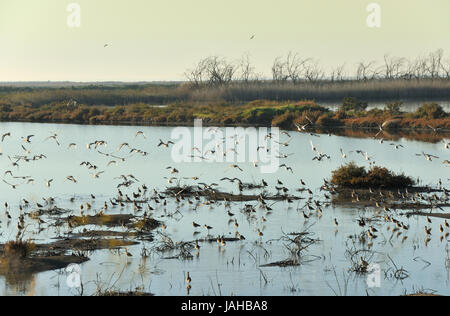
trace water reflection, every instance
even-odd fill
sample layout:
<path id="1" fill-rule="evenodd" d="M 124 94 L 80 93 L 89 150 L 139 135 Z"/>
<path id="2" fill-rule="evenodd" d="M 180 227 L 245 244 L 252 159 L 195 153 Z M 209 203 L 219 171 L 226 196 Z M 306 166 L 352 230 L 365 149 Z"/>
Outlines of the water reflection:
<path id="1" fill-rule="evenodd" d="M 429 102 L 431 101 L 424 100 L 423 102 L 417 101 L 406 101 L 401 105 L 400 110 L 403 112 L 410 113 L 414 112 L 421 106 L 425 103 L 436 103 L 442 106 L 445 112 L 450 112 L 450 101 L 435 101 Z M 386 103 L 390 102 L 368 102 L 367 110 L 376 109 L 383 109 L 386 107 Z M 319 102 L 319 104 L 332 110 L 336 112 L 341 103 L 339 102 Z"/>

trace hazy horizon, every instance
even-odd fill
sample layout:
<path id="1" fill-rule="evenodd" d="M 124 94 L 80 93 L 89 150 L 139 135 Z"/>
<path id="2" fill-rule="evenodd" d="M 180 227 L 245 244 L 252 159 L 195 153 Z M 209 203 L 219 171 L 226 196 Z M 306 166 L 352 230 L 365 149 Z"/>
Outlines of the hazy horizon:
<path id="1" fill-rule="evenodd" d="M 169 2 L 136 0 L 122 2 L 77 0 L 73 1 L 49 0 L 36 1 L 14 0 L 0 0 L 0 38 L 2 45 L 0 56 L 0 82 L 158 82 L 182 81 L 184 72 L 202 58 L 213 55 L 223 56 L 230 60 L 236 60 L 248 53 L 257 71 L 269 78 L 272 61 L 278 56 L 284 56 L 290 51 L 297 52 L 303 56 L 315 58 L 326 69 L 345 63 L 351 73 L 358 61 L 382 61 L 384 54 L 409 58 L 414 58 L 442 48 L 446 57 L 450 57 L 450 43 L 448 39 L 450 2 L 446 0 L 416 1 L 399 0 L 394 2 L 387 0 L 369 1 L 349 0 L 344 3 L 331 2 L 327 0 L 283 0 L 276 2 L 265 0 L 249 0 L 244 3 L 234 0 L 221 3 L 203 0 L 186 1 L 174 0 Z M 365 10 L 372 1 L 381 5 L 381 28 L 368 28 L 366 21 L 369 12 Z M 72 28 L 67 25 L 67 5 L 73 2 L 79 4 L 81 9 L 81 24 L 79 28 Z"/>

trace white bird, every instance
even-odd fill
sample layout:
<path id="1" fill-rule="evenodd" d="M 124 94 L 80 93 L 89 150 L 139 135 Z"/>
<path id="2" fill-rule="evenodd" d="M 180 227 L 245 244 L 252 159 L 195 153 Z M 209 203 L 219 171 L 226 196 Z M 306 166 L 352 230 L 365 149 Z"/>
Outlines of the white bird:
<path id="1" fill-rule="evenodd" d="M 373 158 L 374 157 L 369 156 L 367 152 L 365 152 L 364 155 L 366 161 L 370 161 L 372 157 Z"/>
<path id="2" fill-rule="evenodd" d="M 442 128 L 437 127 L 439 128 L 432 127 L 431 125 L 428 125 L 429 128 L 433 130 L 434 133 L 436 133 Z"/>
<path id="3" fill-rule="evenodd" d="M 420 154 L 416 154 L 416 156 L 423 156 L 425 157 L 427 161 L 432 161 L 432 157 L 433 158 L 439 159 L 439 157 L 433 155 L 427 154 L 423 152 Z"/>
<path id="4" fill-rule="evenodd" d="M 11 136 L 11 133 L 9 132 L 2 135 L 2 141 L 1 139 L 2 143 L 7 136 Z"/>
<path id="5" fill-rule="evenodd" d="M 30 154 L 31 152 L 32 151 L 26 148 L 22 145 L 22 147 L 21 145 L 22 149 L 26 152 L 25 153 L 26 156 Z"/>
<path id="6" fill-rule="evenodd" d="M 167 141 L 165 144 L 160 138 L 160 144 L 159 142 L 158 147 L 162 146 L 166 148 L 168 148 L 170 144 L 174 145 L 174 142 L 171 141 Z"/>
<path id="7" fill-rule="evenodd" d="M 179 173 L 179 170 L 175 169 L 177 168 L 171 167 L 170 166 L 165 169 L 169 170 L 170 168 L 171 174 L 175 174 Z"/>
<path id="8" fill-rule="evenodd" d="M 445 150 L 446 149 L 450 149 L 450 143 L 449 143 L 444 140 L 443 141 Z"/>
<path id="9" fill-rule="evenodd" d="M 176 177 L 169 177 L 171 178 L 164 177 L 164 179 L 166 179 L 168 184 L 173 184 L 174 180 L 178 180 L 177 179 Z"/>
<path id="10" fill-rule="evenodd" d="M 108 167 L 113 164 L 117 164 L 117 161 L 113 160 L 109 161 L 107 165 Z"/>
<path id="11" fill-rule="evenodd" d="M 306 130 L 306 128 L 309 124 L 310 123 L 303 125 L 294 124 L 299 132 L 305 132 Z"/>
<path id="12" fill-rule="evenodd" d="M 398 150 L 400 146 L 401 147 L 404 148 L 404 146 L 400 144 L 391 143 L 391 144 L 389 145 L 394 146 L 395 149 Z"/>
<path id="13" fill-rule="evenodd" d="M 29 135 L 25 137 L 22 137 L 26 143 L 31 143 L 31 138 L 35 136 L 36 135 Z"/>
<path id="14" fill-rule="evenodd" d="M 43 141 L 45 141 L 49 139 L 54 139 L 57 145 L 59 146 L 60 144 L 57 138 L 57 134 L 55 132 L 54 134 L 48 137 Z"/>
<path id="15" fill-rule="evenodd" d="M 138 135 L 142 135 L 144 138 L 145 140 L 146 138 L 146 137 L 144 133 L 145 132 L 139 131 L 137 131 L 134 136 L 134 138 L 135 140 Z"/>
<path id="16" fill-rule="evenodd" d="M 71 181 L 74 183 L 77 183 L 77 180 L 72 176 L 68 176 L 67 175 L 66 180 Z"/>
<path id="17" fill-rule="evenodd" d="M 377 124 L 379 128 L 379 132 L 374 136 L 374 139 L 375 137 L 376 139 L 379 134 L 384 132 L 384 131 L 383 127 L 385 126 L 382 126 L 387 122 L 383 123 L 383 125 L 382 125 Z"/>
<path id="18" fill-rule="evenodd" d="M 234 168 L 235 169 L 239 169 L 237 170 L 243 171 L 238 165 L 234 164 L 230 166 L 229 166 L 226 171 L 228 171 L 230 169 Z"/>
<path id="19" fill-rule="evenodd" d="M 4 180 L 3 181 L 3 182 L 10 186 L 11 186 L 12 189 L 16 189 L 19 184 L 11 184 Z"/>
<path id="20" fill-rule="evenodd" d="M 313 143 L 311 139 L 310 142 L 311 148 L 313 152 L 317 152 L 317 148 L 313 145 Z"/>
<path id="21" fill-rule="evenodd" d="M 99 178 L 100 175 L 104 173 L 104 171 L 99 171 L 101 172 L 98 172 L 94 174 L 92 174 L 92 177 L 95 179 Z"/>

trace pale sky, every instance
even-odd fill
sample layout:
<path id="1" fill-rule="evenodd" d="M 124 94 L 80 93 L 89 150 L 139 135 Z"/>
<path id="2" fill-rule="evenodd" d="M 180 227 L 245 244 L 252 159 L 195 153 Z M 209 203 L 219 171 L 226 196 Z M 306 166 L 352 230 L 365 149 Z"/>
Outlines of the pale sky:
<path id="1" fill-rule="evenodd" d="M 347 63 L 349 71 L 359 61 L 382 60 L 384 54 L 406 57 L 414 57 L 442 48 L 446 56 L 450 58 L 450 0 L 223 0 L 53 0 L 0 0 L 0 81 L 136 81 L 183 80 L 183 73 L 202 57 L 220 55 L 234 61 L 247 52 L 259 72 L 269 76 L 272 63 L 275 58 L 293 51 L 305 56 L 316 58 L 326 67 Z M 374 1 L 381 6 L 381 28 L 368 28 L 366 21 L 368 14 L 366 7 Z M 72 2 L 81 6 L 81 28 L 70 28 L 67 24 L 67 6 Z"/>

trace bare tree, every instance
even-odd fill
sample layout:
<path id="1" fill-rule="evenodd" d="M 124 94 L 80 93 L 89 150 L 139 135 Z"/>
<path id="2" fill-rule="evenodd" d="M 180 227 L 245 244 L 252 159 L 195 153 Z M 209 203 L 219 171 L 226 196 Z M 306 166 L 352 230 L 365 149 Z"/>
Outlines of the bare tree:
<path id="1" fill-rule="evenodd" d="M 382 70 L 385 79 L 396 79 L 404 76 L 404 72 L 403 68 L 406 60 L 404 58 L 396 57 L 390 57 L 389 55 L 385 55 L 384 58 L 384 67 L 383 72 Z"/>
<path id="2" fill-rule="evenodd" d="M 376 77 L 375 74 L 377 73 L 373 68 L 375 64 L 375 62 L 374 61 L 368 62 L 363 62 L 363 61 L 358 64 L 356 75 L 356 79 L 366 81 L 372 79 Z"/>
<path id="3" fill-rule="evenodd" d="M 321 80 L 325 77 L 325 73 L 324 72 L 319 66 L 318 61 L 309 60 L 303 64 L 303 74 L 306 80 L 310 82 L 317 82 Z"/>
<path id="4" fill-rule="evenodd" d="M 245 83 L 254 82 L 259 80 L 260 75 L 256 73 L 255 67 L 251 64 L 250 57 L 248 53 L 247 52 L 241 59 L 238 66 L 238 80 L 239 80 Z"/>
<path id="5" fill-rule="evenodd" d="M 440 77 L 440 73 L 443 55 L 443 51 L 444 50 L 440 49 L 436 51 L 429 54 L 427 65 L 427 71 L 429 75 L 432 79 L 435 79 Z"/>
<path id="6" fill-rule="evenodd" d="M 316 63 L 310 58 L 303 58 L 297 53 L 289 52 L 284 60 L 278 56 L 275 60 L 272 67 L 272 77 L 274 81 L 283 82 L 289 81 L 294 84 L 298 84 L 301 80 L 305 80 L 314 81 L 324 77 L 324 72 L 319 68 L 318 63 Z"/>
<path id="7" fill-rule="evenodd" d="M 309 58 L 303 58 L 303 59 L 296 53 L 289 52 L 286 58 L 285 66 L 288 77 L 292 82 L 293 84 L 297 84 L 302 78 L 302 74 L 304 74 L 306 64 L 310 62 L 312 60 Z"/>
<path id="8" fill-rule="evenodd" d="M 405 64 L 405 68 L 404 72 L 402 76 L 403 79 L 410 80 L 414 78 L 416 78 L 417 72 L 418 64 L 416 59 L 412 60 L 407 60 Z"/>
<path id="9" fill-rule="evenodd" d="M 427 59 L 424 57 L 417 57 L 416 59 L 409 64 L 409 72 L 414 79 L 422 79 L 426 77 L 427 75 L 428 68 L 427 63 Z"/>
<path id="10" fill-rule="evenodd" d="M 216 56 L 208 58 L 207 68 L 207 72 L 209 79 L 208 84 L 211 86 L 219 86 L 228 84 L 232 82 L 234 78 L 234 75 L 236 71 L 236 66 L 231 63 L 227 62 L 224 58 L 220 58 Z"/>
<path id="11" fill-rule="evenodd" d="M 344 64 L 335 68 L 331 71 L 330 78 L 331 82 L 340 81 L 344 80 L 345 75 L 344 72 L 345 64 Z"/>
<path id="12" fill-rule="evenodd" d="M 196 88 L 198 88 L 202 85 L 203 85 L 206 79 L 206 77 L 205 79 L 208 62 L 208 58 L 205 58 L 201 60 L 194 66 L 194 68 L 187 70 L 184 75 L 192 86 Z"/>
<path id="13" fill-rule="evenodd" d="M 197 63 L 194 68 L 187 71 L 185 75 L 189 82 L 195 87 L 200 87 L 204 85 L 213 86 L 219 86 L 228 84 L 232 82 L 237 68 L 234 64 L 227 62 L 224 58 L 220 58 L 216 56 L 212 56 L 203 59 Z"/>
<path id="14" fill-rule="evenodd" d="M 272 80 L 276 82 L 283 82 L 287 81 L 289 77 L 285 72 L 285 65 L 283 61 L 282 61 L 280 57 L 277 57 L 274 61 L 272 67 Z"/>
<path id="15" fill-rule="evenodd" d="M 442 61 L 440 67 L 443 75 L 441 76 L 446 79 L 450 79 L 450 58 L 445 61 Z"/>
<path id="16" fill-rule="evenodd" d="M 379 65 L 374 61 L 367 62 L 363 61 L 357 64 L 356 79 L 364 81 L 382 79 L 415 79 L 419 80 L 429 78 L 434 79 L 443 78 L 450 79 L 450 59 L 445 59 L 443 50 L 439 49 L 426 55 L 410 60 L 400 57 L 384 55 L 384 63 Z M 235 62 L 229 62 L 224 57 L 213 56 L 202 59 L 191 69 L 185 72 L 185 76 L 191 85 L 195 87 L 210 86 L 221 86 L 228 85 L 235 81 L 246 83 L 257 81 L 263 75 L 257 74 L 254 66 L 251 62 L 249 54 L 245 54 L 241 59 Z M 326 76 L 318 61 L 311 58 L 305 58 L 296 53 L 290 52 L 284 57 L 277 57 L 274 61 L 271 69 L 273 82 L 289 82 L 296 84 L 303 82 L 317 83 L 323 81 Z M 332 69 L 329 77 L 332 82 L 345 80 L 346 76 L 344 72 L 345 64 Z"/>

